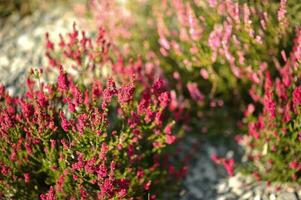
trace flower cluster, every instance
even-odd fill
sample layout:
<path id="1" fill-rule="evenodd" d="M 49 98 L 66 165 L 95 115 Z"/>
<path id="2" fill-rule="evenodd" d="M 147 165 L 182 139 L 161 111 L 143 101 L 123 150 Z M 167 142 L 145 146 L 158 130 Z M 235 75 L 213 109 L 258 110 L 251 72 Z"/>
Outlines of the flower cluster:
<path id="1" fill-rule="evenodd" d="M 182 177 L 186 171 L 170 165 L 166 154 L 168 146 L 176 141 L 176 136 L 173 132 L 173 122 L 169 120 L 166 110 L 170 103 L 171 94 L 165 89 L 164 82 L 160 79 L 152 83 L 144 84 L 139 77 L 138 70 L 134 70 L 135 63 L 131 63 L 134 68 L 126 73 L 115 70 L 117 65 L 121 68 L 127 68 L 122 62 L 114 63 L 109 54 L 109 44 L 104 38 L 102 28 L 95 43 L 82 32 L 81 40 L 75 25 L 74 30 L 68 35 L 69 39 L 67 43 L 61 35 L 60 50 L 56 50 L 56 45 L 50 40 L 50 36 L 46 33 L 46 55 L 49 59 L 50 66 L 45 70 L 58 72 L 53 84 L 42 80 L 43 74 L 42 70 L 32 70 L 31 75 L 27 81 L 27 92 L 19 97 L 10 96 L 3 86 L 0 86 L 0 170 L 0 198 L 21 198 L 50 200 L 63 199 L 156 199 L 168 181 L 174 181 L 175 177 Z M 97 69 L 105 67 L 115 72 L 109 77 L 102 76 L 97 74 Z M 67 72 L 68 59 L 72 63 L 75 76 Z"/>
<path id="2" fill-rule="evenodd" d="M 127 24 L 125 31 L 132 30 L 130 40 L 125 42 L 123 34 L 113 35 L 118 44 L 124 45 L 142 55 L 144 59 L 150 61 L 149 54 L 155 54 L 154 60 L 160 63 L 160 69 L 168 81 L 173 93 L 173 113 L 186 113 L 179 116 L 182 121 L 189 123 L 190 127 L 198 129 L 205 126 L 209 131 L 213 129 L 205 118 L 222 118 L 229 115 L 240 117 L 248 99 L 246 92 L 250 86 L 255 90 L 261 86 L 265 71 L 269 69 L 273 74 L 277 69 L 271 67 L 278 58 L 282 49 L 289 48 L 294 23 L 290 23 L 290 15 L 293 15 L 293 11 L 288 12 L 287 1 L 276 2 L 266 1 L 258 3 L 244 3 L 231 0 L 199 1 L 191 0 L 187 1 L 179 0 L 174 0 L 156 1 L 129 1 L 118 7 L 118 1 L 104 2 L 98 0 L 98 7 L 93 6 L 92 13 L 98 13 L 105 8 L 113 12 L 122 8 L 123 13 L 132 19 L 122 17 L 104 21 L 101 17 L 95 16 L 96 21 L 117 24 Z M 122 27 L 118 26 L 117 33 L 121 32 Z M 137 36 L 136 32 L 143 33 Z M 235 121 L 232 126 L 236 127 Z M 140 30 L 140 26 L 145 29 Z M 200 120 L 205 121 L 200 124 Z M 232 106 L 236 105 L 235 110 Z"/>
<path id="3" fill-rule="evenodd" d="M 160 45 L 159 55 L 164 67 L 169 65 L 173 66 L 172 75 L 176 85 L 178 95 L 189 94 L 191 99 L 197 102 L 201 99 L 195 97 L 196 92 L 191 92 L 193 84 L 194 91 L 198 90 L 203 93 L 209 102 L 205 101 L 205 105 L 211 105 L 220 98 L 224 101 L 224 105 L 231 104 L 235 99 L 239 105 L 243 96 L 238 94 L 251 84 L 255 86 L 260 84 L 268 64 L 273 63 L 273 59 L 278 57 L 283 45 L 288 47 L 289 43 L 287 39 L 293 30 L 289 25 L 286 18 L 286 1 L 271 6 L 272 2 L 265 1 L 257 5 L 236 2 L 231 0 L 223 1 L 188 1 L 168 0 L 159 5 L 154 2 L 153 9 L 157 28 L 158 42 Z M 278 19 L 274 13 L 278 11 L 279 15 Z M 272 6 L 274 10 L 266 10 Z M 274 72 L 276 69 L 270 69 Z M 269 40 L 273 38 L 276 40 Z"/>
<path id="4" fill-rule="evenodd" d="M 130 16 L 139 15 L 131 18 L 131 33 L 130 42 L 125 45 L 133 50 L 138 48 L 138 52 L 148 61 L 148 52 L 154 53 L 155 60 L 159 62 L 162 73 L 166 78 L 171 89 L 171 102 L 169 107 L 178 123 L 182 121 L 186 122 L 197 132 L 218 132 L 227 132 L 232 117 L 235 128 L 230 132 L 237 132 L 237 123 L 239 129 L 245 126 L 239 121 L 243 116 L 249 119 L 247 125 L 249 135 L 245 137 L 250 150 L 249 160 L 253 167 L 252 171 L 260 170 L 260 173 L 255 173 L 257 178 L 265 175 L 270 180 L 285 180 L 294 173 L 294 181 L 299 174 L 298 143 L 301 136 L 298 126 L 300 97 L 300 73 L 298 69 L 300 58 L 300 31 L 294 32 L 296 25 L 300 27 L 300 23 L 296 1 L 282 0 L 278 2 L 274 1 L 246 2 L 230 0 L 209 0 L 205 1 L 195 0 L 171 0 L 155 1 L 129 1 L 123 5 L 124 11 Z M 233 160 L 214 157 L 215 162 L 224 165 L 231 176 L 233 173 Z M 290 175 L 282 174 L 287 169 L 294 169 Z M 119 37 L 120 44 L 125 44 L 123 39 Z M 139 27 L 145 27 L 144 33 Z M 130 5 L 138 5 L 139 9 Z M 121 23 L 123 19 L 115 19 Z M 119 40 L 117 35 L 114 40 Z"/>
<path id="5" fill-rule="evenodd" d="M 301 168 L 300 153 L 301 130 L 300 124 L 301 114 L 300 116 L 301 106 L 300 64 L 301 60 L 299 56 L 300 52 L 301 38 L 301 30 L 297 29 L 293 47 L 289 57 L 283 56 L 284 63 L 283 67 L 279 67 L 279 75 L 272 77 L 268 72 L 265 77 L 265 83 L 263 88 L 264 94 L 253 100 L 261 105 L 262 109 L 258 110 L 261 113 L 254 115 L 254 105 L 250 104 L 253 109 L 249 112 L 245 112 L 248 122 L 248 135 L 244 136 L 240 142 L 247 147 L 248 168 L 246 168 L 256 175 L 257 179 L 263 179 L 271 181 L 296 182 L 300 183 L 300 172 Z"/>

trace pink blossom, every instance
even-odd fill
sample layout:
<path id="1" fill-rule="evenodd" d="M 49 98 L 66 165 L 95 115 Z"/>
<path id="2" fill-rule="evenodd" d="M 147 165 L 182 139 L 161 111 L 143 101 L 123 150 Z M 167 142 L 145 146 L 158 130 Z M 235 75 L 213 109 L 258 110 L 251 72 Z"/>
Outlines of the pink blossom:
<path id="1" fill-rule="evenodd" d="M 245 116 L 247 117 L 251 115 L 255 110 L 255 106 L 252 104 L 248 104 L 247 108 L 244 113 Z"/>
<path id="2" fill-rule="evenodd" d="M 293 162 L 292 160 L 289 164 L 289 167 L 292 169 L 296 169 L 294 170 L 298 169 L 298 163 L 295 159 Z"/>
<path id="3" fill-rule="evenodd" d="M 58 88 L 63 91 L 68 90 L 69 84 L 68 77 L 67 79 L 67 74 L 63 72 L 63 70 L 61 66 L 60 68 L 60 73 L 57 80 L 58 82 Z"/>
<path id="4" fill-rule="evenodd" d="M 175 142 L 176 138 L 176 136 L 168 134 L 166 136 L 166 143 L 169 144 L 173 144 Z"/>
<path id="5" fill-rule="evenodd" d="M 217 6 L 217 0 L 208 0 L 209 5 L 210 7 L 214 7 Z"/>
<path id="6" fill-rule="evenodd" d="M 280 2 L 280 6 L 278 12 L 278 20 L 283 23 L 284 23 L 286 18 L 285 17 L 285 16 L 287 12 L 286 8 L 287 0 L 281 0 Z"/>
<path id="7" fill-rule="evenodd" d="M 198 88 L 197 84 L 196 83 L 192 83 L 190 82 L 188 83 L 187 84 L 187 88 L 189 92 L 191 97 L 192 97 L 192 99 L 198 102 L 199 102 L 203 101 L 205 97 L 204 96 L 200 91 Z"/>
<path id="8" fill-rule="evenodd" d="M 55 192 L 53 188 L 53 186 L 51 186 L 49 191 L 47 191 L 49 192 L 45 194 L 41 194 L 40 196 L 41 200 L 56 200 L 55 196 Z"/>
<path id="9" fill-rule="evenodd" d="M 130 86 L 126 86 L 122 87 L 118 90 L 118 101 L 121 103 L 128 103 L 131 99 L 132 101 L 132 99 L 134 92 L 135 89 L 134 88 L 131 84 Z"/>
<path id="10" fill-rule="evenodd" d="M 209 75 L 207 70 L 203 68 L 200 70 L 200 74 L 206 81 L 209 77 Z"/>
<path id="11" fill-rule="evenodd" d="M 235 162 L 234 159 L 228 159 L 230 160 L 225 159 L 223 163 L 224 166 L 226 170 L 229 175 L 230 176 L 234 176 L 234 166 Z"/>
<path id="12" fill-rule="evenodd" d="M 164 108 L 167 107 L 170 101 L 170 96 L 169 92 L 165 92 L 161 93 L 159 97 L 160 105 L 163 109 Z"/>
<path id="13" fill-rule="evenodd" d="M 29 173 L 24 173 L 24 177 L 25 183 L 29 183 L 30 179 L 30 177 Z"/>
<path id="14" fill-rule="evenodd" d="M 54 50 L 54 44 L 50 41 L 49 37 L 49 33 L 48 32 L 45 34 L 46 40 L 46 49 L 50 50 Z"/>
<path id="15" fill-rule="evenodd" d="M 61 122 L 61 127 L 62 127 L 64 131 L 68 132 L 71 124 L 68 122 L 63 112 L 62 111 L 58 114 L 60 114 L 60 117 L 62 121 Z"/>
<path id="16" fill-rule="evenodd" d="M 298 106 L 301 105 L 301 86 L 299 86 L 295 88 L 292 95 L 293 95 L 293 100 L 292 98 L 293 104 L 293 106 L 296 113 L 298 110 Z"/>
<path id="17" fill-rule="evenodd" d="M 145 190 L 149 190 L 151 185 L 151 181 L 148 181 L 145 185 L 144 183 L 144 188 Z"/>

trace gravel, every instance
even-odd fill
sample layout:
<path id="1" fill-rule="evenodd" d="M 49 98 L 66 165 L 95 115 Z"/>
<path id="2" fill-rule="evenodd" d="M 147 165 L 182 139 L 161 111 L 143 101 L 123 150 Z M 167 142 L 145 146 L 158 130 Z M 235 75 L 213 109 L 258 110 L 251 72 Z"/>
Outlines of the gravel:
<path id="1" fill-rule="evenodd" d="M 55 7 L 55 9 L 50 9 L 46 12 L 37 10 L 34 14 L 21 19 L 16 15 L 12 15 L 6 22 L 0 33 L 0 83 L 6 86 L 12 94 L 16 94 L 22 92 L 24 89 L 25 78 L 31 68 L 35 68 L 43 66 L 47 64 L 44 54 L 44 40 L 45 33 L 49 31 L 52 41 L 58 41 L 59 37 L 58 38 L 59 33 L 64 34 L 72 29 L 72 23 L 81 19 L 76 18 L 74 13 L 66 7 Z"/>
<path id="2" fill-rule="evenodd" d="M 284 184 L 280 185 L 275 183 L 270 186 L 268 186 L 266 182 L 259 182 L 253 179 L 252 177 L 243 175 L 239 173 L 232 177 L 228 176 L 223 166 L 217 165 L 210 159 L 213 152 L 220 156 L 224 156 L 229 158 L 235 155 L 233 152 L 239 152 L 242 150 L 232 145 L 227 144 L 227 147 L 223 141 L 212 144 L 214 143 L 206 141 L 208 142 L 198 143 L 197 149 L 190 164 L 188 174 L 183 183 L 183 190 L 179 200 L 255 200 L 297 200 L 301 199 L 301 190 L 298 185 L 296 188 L 288 187 Z M 192 146 L 191 141 L 195 140 L 194 143 L 197 143 L 197 139 L 191 138 L 183 141 L 183 145 Z"/>

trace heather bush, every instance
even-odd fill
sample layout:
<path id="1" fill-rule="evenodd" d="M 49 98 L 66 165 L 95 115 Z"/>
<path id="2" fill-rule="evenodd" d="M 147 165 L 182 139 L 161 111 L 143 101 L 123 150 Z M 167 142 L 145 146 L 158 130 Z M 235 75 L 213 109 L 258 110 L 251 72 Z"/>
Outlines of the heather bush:
<path id="1" fill-rule="evenodd" d="M 186 170 L 170 164 L 166 153 L 168 146 L 177 140 L 173 130 L 174 122 L 168 119 L 168 114 L 166 110 L 170 101 L 170 93 L 165 90 L 164 82 L 160 80 L 146 83 L 141 81 L 141 64 L 130 63 L 128 67 L 120 61 L 114 64 L 114 60 L 108 53 L 110 44 L 104 39 L 104 33 L 101 29 L 95 41 L 87 37 L 83 31 L 81 38 L 75 26 L 73 32 L 68 34 L 68 41 L 61 36 L 59 48 L 50 40 L 50 36 L 46 33 L 46 55 L 49 59 L 50 65 L 45 69 L 46 73 L 41 69 L 32 70 L 27 82 L 27 89 L 24 95 L 16 96 L 10 96 L 3 86 L 0 87 L 0 150 L 0 198 L 16 199 L 137 199 L 155 199 L 163 194 L 164 186 L 168 185 L 170 190 L 177 186 L 176 179 L 182 177 Z M 106 77 L 97 71 L 112 71 Z"/>
<path id="2" fill-rule="evenodd" d="M 122 12 L 128 16 L 124 22 L 122 18 L 111 18 L 113 24 L 126 24 L 126 29 L 119 25 L 116 32 L 114 28 L 114 41 L 121 46 L 124 46 L 137 54 L 141 54 L 143 59 L 153 61 L 155 67 L 159 67 L 167 80 L 172 91 L 173 105 L 172 109 L 174 113 L 179 113 L 179 120 L 188 122 L 193 127 L 203 131 L 218 132 L 236 127 L 236 120 L 240 118 L 249 96 L 247 91 L 251 86 L 254 91 L 261 84 L 266 70 L 270 70 L 273 75 L 277 72 L 274 62 L 280 59 L 282 49 L 290 50 L 293 31 L 293 27 L 299 24 L 298 17 L 298 3 L 279 1 L 246 2 L 229 0 L 225 1 L 211 0 L 206 1 L 182 0 L 150 1 L 137 1 L 133 0 L 124 2 L 121 7 L 118 1 L 111 3 L 106 2 L 102 5 L 102 1 L 92 1 L 98 2 L 99 8 L 93 6 L 92 10 L 96 20 L 103 24 L 109 24 L 110 20 L 101 20 L 97 11 L 105 6 L 114 13 L 115 9 L 109 8 L 122 7 Z M 218 127 L 212 122 L 215 120 L 224 121 L 227 117 L 227 123 L 221 123 Z M 229 116 L 234 119 L 230 120 Z"/>
<path id="3" fill-rule="evenodd" d="M 300 112 L 301 98 L 300 94 L 301 90 L 300 80 L 301 74 L 300 68 L 301 56 L 301 32 L 298 28 L 293 44 L 292 50 L 288 55 L 283 51 L 283 65 L 278 67 L 278 74 L 273 76 L 268 72 L 266 74 L 262 91 L 258 91 L 257 95 L 253 96 L 254 103 L 249 105 L 245 113 L 248 124 L 248 135 L 244 136 L 240 141 L 246 148 L 247 152 L 247 163 L 243 166 L 242 170 L 253 173 L 256 178 L 260 180 L 262 179 L 270 181 L 289 182 L 293 182 L 300 183 L 300 172 L 301 168 L 300 159 L 300 148 L 301 130 L 300 123 L 301 117 Z"/>

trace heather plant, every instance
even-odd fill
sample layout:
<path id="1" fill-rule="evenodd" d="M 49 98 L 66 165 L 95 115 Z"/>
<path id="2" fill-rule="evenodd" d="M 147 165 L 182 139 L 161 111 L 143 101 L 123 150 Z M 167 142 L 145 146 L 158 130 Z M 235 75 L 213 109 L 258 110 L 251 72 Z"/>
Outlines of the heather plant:
<path id="1" fill-rule="evenodd" d="M 101 29 L 95 42 L 87 38 L 83 32 L 81 40 L 74 25 L 74 30 L 69 34 L 67 42 L 62 36 L 59 51 L 46 33 L 46 55 L 49 59 L 50 66 L 44 70 L 54 74 L 49 81 L 45 81 L 42 69 L 32 71 L 27 81 L 27 89 L 24 95 L 16 96 L 10 96 L 3 86 L 0 87 L 0 149 L 0 197 L 15 199 L 132 199 L 155 199 L 161 195 L 164 187 L 168 185 L 170 189 L 177 186 L 175 179 L 184 175 L 186 168 L 178 168 L 168 162 L 167 149 L 176 139 L 173 129 L 174 122 L 168 119 L 166 111 L 170 101 L 170 93 L 165 90 L 164 82 L 159 79 L 151 83 L 145 84 L 139 80 L 139 70 L 135 70 L 123 72 L 119 68 L 126 68 L 121 62 L 114 64 L 113 59 L 108 55 L 109 45 L 104 38 L 104 33 Z M 97 70 L 112 70 L 110 77 L 102 76 Z M 133 62 L 131 66 L 138 66 Z"/>
<path id="2" fill-rule="evenodd" d="M 244 136 L 240 142 L 246 147 L 247 161 L 242 170 L 252 173 L 257 179 L 262 180 L 285 182 L 293 182 L 300 183 L 300 172 L 301 168 L 300 159 L 300 127 L 300 121 L 301 117 L 300 112 L 301 98 L 300 94 L 301 90 L 300 80 L 301 74 L 300 70 L 301 54 L 301 30 L 297 29 L 293 47 L 291 51 L 287 57 L 285 51 L 282 52 L 283 58 L 283 66 L 278 66 L 278 75 L 272 76 L 268 71 L 266 74 L 262 91 L 259 90 L 253 97 L 254 103 L 250 104 L 245 112 L 245 114 L 248 124 L 248 135 Z"/>
<path id="3" fill-rule="evenodd" d="M 168 80 L 169 86 L 172 90 L 173 112 L 182 114 L 177 115 L 180 119 L 187 122 L 194 127 L 201 128 L 205 132 L 209 130 L 213 132 L 224 130 L 236 126 L 236 119 L 240 118 L 249 96 L 247 92 L 250 87 L 254 90 L 259 86 L 267 68 L 273 74 L 277 72 L 274 62 L 280 59 L 282 49 L 290 50 L 291 46 L 290 42 L 293 34 L 293 27 L 298 25 L 298 13 L 298 4 L 285 1 L 271 1 L 249 2 L 229 0 L 225 1 L 211 0 L 206 1 L 180 0 L 152 1 L 137 1 L 133 0 L 124 2 L 121 7 L 131 20 L 126 20 L 128 26 L 124 29 L 120 25 L 114 40 L 118 44 L 124 45 L 129 49 L 142 55 L 142 58 L 149 61 L 150 53 L 156 68 L 160 66 L 162 74 Z M 222 120 L 231 115 L 234 120 L 218 126 L 211 122 L 217 119 Z M 115 24 L 123 24 L 122 18 L 113 18 Z M 108 24 L 100 18 L 95 15 L 96 21 Z M 97 8 L 93 7 L 94 13 L 98 13 Z M 130 35 L 130 41 L 125 38 L 128 34 Z M 119 34 L 123 29 L 127 34 Z M 98 2 L 101 8 L 101 1 L 93 1 Z"/>
<path id="4" fill-rule="evenodd" d="M 156 17 L 157 30 L 159 38 L 160 50 L 160 54 L 162 66 L 170 66 L 164 71 L 170 79 L 174 79 L 178 89 L 177 94 L 187 96 L 189 94 L 191 107 L 207 108 L 222 107 L 224 108 L 212 109 L 218 111 L 208 115 L 203 111 L 204 118 L 210 118 L 211 114 L 215 118 L 231 116 L 234 118 L 238 117 L 244 105 L 244 101 L 248 101 L 248 96 L 246 92 L 250 85 L 257 87 L 264 75 L 264 71 L 280 56 L 280 52 L 283 47 L 289 48 L 289 39 L 292 29 L 286 16 L 286 7 L 285 1 L 278 3 L 274 3 L 266 1 L 259 3 L 247 3 L 231 1 L 172 1 L 165 1 L 160 6 L 154 5 L 154 14 Z M 269 69 L 272 73 L 277 70 L 273 69 Z M 202 126 L 209 123 L 205 120 Z M 215 127 L 214 123 L 210 128 Z M 195 124 L 199 124 L 198 119 Z"/>

